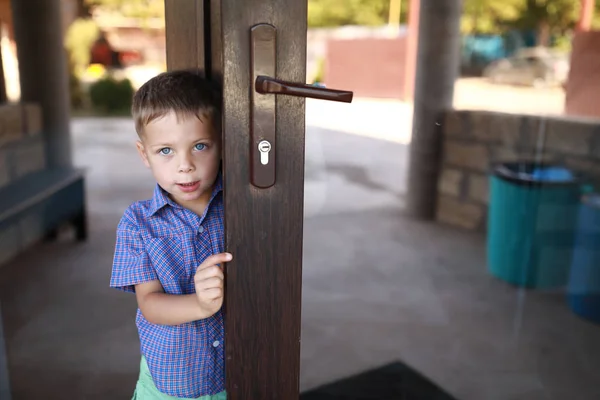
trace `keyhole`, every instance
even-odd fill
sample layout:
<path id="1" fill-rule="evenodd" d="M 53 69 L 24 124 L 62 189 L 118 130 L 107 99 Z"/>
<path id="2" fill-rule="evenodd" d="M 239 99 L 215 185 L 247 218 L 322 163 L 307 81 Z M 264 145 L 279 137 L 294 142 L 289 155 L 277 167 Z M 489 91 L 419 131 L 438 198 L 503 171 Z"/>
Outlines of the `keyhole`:
<path id="1" fill-rule="evenodd" d="M 271 150 L 271 146 L 270 142 L 266 140 L 262 140 L 258 145 L 258 149 L 261 154 L 260 159 L 262 165 L 267 165 L 269 161 L 269 153 Z"/>

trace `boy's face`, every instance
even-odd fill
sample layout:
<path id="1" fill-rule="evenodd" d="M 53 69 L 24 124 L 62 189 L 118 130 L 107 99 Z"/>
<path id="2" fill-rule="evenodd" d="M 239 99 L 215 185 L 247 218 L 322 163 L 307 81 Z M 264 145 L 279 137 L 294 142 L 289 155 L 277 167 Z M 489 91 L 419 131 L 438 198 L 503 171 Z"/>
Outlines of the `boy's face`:
<path id="1" fill-rule="evenodd" d="M 193 209 L 208 202 L 212 194 L 212 188 L 218 174 L 221 157 L 221 149 L 220 138 L 213 133 L 212 124 L 205 117 L 202 122 L 194 115 L 177 120 L 175 112 L 171 112 L 163 117 L 153 121 L 145 127 L 140 139 L 137 143 L 137 148 L 144 163 L 152 172 L 158 184 L 169 193 L 172 199 L 180 205 Z"/>

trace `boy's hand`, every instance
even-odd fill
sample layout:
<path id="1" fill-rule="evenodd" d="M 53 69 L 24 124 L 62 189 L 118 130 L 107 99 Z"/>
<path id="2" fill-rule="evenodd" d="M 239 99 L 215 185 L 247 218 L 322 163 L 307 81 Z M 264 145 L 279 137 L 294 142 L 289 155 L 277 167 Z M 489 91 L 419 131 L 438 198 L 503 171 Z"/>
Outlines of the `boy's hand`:
<path id="1" fill-rule="evenodd" d="M 212 316 L 222 307 L 224 296 L 224 276 L 222 268 L 218 265 L 231 260 L 233 255 L 226 253 L 222 253 L 210 256 L 198 267 L 194 278 L 196 294 L 200 307 Z"/>

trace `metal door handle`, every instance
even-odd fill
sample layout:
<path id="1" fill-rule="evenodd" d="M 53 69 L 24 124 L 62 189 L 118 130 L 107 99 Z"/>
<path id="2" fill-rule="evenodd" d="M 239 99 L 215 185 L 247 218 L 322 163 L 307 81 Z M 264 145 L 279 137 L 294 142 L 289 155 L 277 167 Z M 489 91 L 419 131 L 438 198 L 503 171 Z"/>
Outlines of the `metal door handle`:
<path id="1" fill-rule="evenodd" d="M 276 51 L 276 28 L 269 24 L 257 24 L 250 29 L 250 53 L 251 81 L 254 86 L 250 93 L 250 182 L 257 188 L 269 188 L 275 184 L 276 176 L 276 99 L 276 95 L 286 95 L 350 103 L 353 97 L 353 93 L 349 91 L 333 90 L 279 80 L 273 77 L 277 76 L 276 65 L 277 56 Z"/>
<path id="2" fill-rule="evenodd" d="M 294 83 L 280 80 L 266 76 L 257 76 L 255 84 L 255 91 L 261 94 L 276 94 L 310 98 L 332 101 L 351 103 L 353 98 L 353 92 L 349 91 L 338 90 L 321 88 L 309 85 Z"/>

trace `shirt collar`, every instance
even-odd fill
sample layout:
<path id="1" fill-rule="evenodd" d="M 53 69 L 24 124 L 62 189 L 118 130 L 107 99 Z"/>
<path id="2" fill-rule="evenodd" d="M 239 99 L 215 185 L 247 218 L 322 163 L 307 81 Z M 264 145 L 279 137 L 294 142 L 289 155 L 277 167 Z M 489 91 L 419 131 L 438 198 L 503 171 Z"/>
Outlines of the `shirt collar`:
<path id="1" fill-rule="evenodd" d="M 148 218 L 152 216 L 161 209 L 167 205 L 175 207 L 181 207 L 176 203 L 169 197 L 167 192 L 157 183 L 155 187 L 153 196 L 146 217 Z M 211 197 L 208 204 L 210 205 L 212 201 L 218 193 L 222 191 L 222 172 L 219 172 L 215 181 Z"/>

